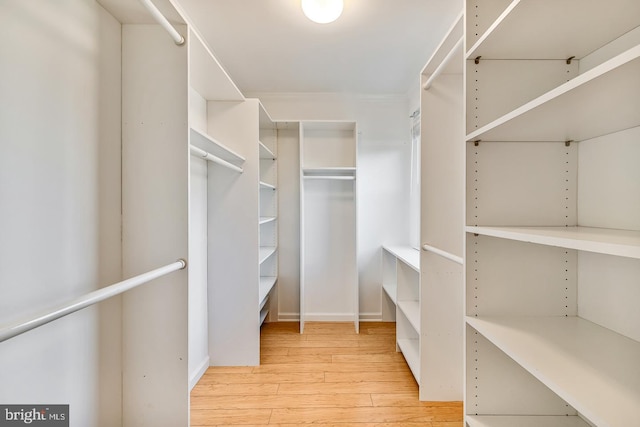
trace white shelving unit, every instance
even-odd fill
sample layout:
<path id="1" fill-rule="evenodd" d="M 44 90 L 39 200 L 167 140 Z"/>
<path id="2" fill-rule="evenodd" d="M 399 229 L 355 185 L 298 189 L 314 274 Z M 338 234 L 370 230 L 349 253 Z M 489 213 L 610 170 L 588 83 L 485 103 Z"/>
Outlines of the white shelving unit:
<path id="1" fill-rule="evenodd" d="M 383 264 L 383 288 L 394 305 L 393 317 L 396 321 L 397 350 L 403 353 L 405 359 L 418 383 L 420 378 L 420 290 L 419 286 L 420 266 L 420 251 L 409 246 L 383 246 L 382 250 Z"/>
<path id="2" fill-rule="evenodd" d="M 278 180 L 277 169 L 277 143 L 278 135 L 277 124 L 273 122 L 261 103 L 259 109 L 259 138 L 258 145 L 260 169 L 260 212 L 259 225 L 260 233 L 260 259 L 259 263 L 260 273 L 259 305 L 260 315 L 260 324 L 271 319 L 271 314 L 277 313 L 277 298 L 272 298 L 276 293 L 275 288 L 277 283 L 278 269 L 278 255 L 277 251 L 278 241 L 278 199 L 277 184 Z"/>
<path id="3" fill-rule="evenodd" d="M 359 328 L 357 246 L 357 131 L 355 122 L 316 121 L 300 123 L 300 265 L 300 331 L 304 331 L 305 321 L 353 321 L 357 332 Z"/>
<path id="4" fill-rule="evenodd" d="M 534 426 L 625 426 L 637 423 L 637 409 L 640 405 L 640 316 L 636 307 L 640 297 L 640 172 L 635 163 L 640 156 L 640 100 L 640 28 L 640 3 L 627 1 L 601 2 L 504 1 L 491 4 L 467 0 L 466 73 L 467 96 L 466 287 L 466 422 L 469 427 Z M 545 29 L 531 36 L 531 28 Z M 545 67 L 544 76 L 535 71 Z"/>
<path id="5" fill-rule="evenodd" d="M 419 399 L 431 401 L 462 401 L 463 395 L 463 294 L 464 196 L 464 106 L 463 51 L 464 18 L 461 12 L 423 69 L 421 75 L 421 172 L 421 201 L 420 240 L 422 247 L 420 254 L 420 278 L 419 328 L 420 368 L 418 382 L 420 388 Z"/>

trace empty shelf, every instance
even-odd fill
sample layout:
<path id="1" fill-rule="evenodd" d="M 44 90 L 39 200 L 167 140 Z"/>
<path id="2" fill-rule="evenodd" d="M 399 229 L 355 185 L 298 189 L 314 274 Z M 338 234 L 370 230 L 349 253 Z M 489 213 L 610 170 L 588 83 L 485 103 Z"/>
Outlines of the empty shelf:
<path id="1" fill-rule="evenodd" d="M 395 284 L 383 284 L 382 288 L 386 293 L 394 304 L 397 304 L 397 285 Z"/>
<path id="2" fill-rule="evenodd" d="M 558 427 L 590 427 L 587 423 L 577 416 L 466 416 L 466 422 L 469 427 Z"/>
<path id="3" fill-rule="evenodd" d="M 532 1 L 514 0 L 469 50 L 467 55 L 468 59 L 477 57 L 499 59 L 564 59 L 574 56 L 579 59 L 637 27 L 640 13 L 640 2 L 624 0 L 609 0 L 605 2 L 591 2 L 586 8 L 583 0 L 538 0 Z M 531 29 L 545 29 L 535 33 L 535 37 L 532 37 Z"/>
<path id="4" fill-rule="evenodd" d="M 623 427 L 637 424 L 637 411 L 640 406 L 640 371 L 637 364 L 640 359 L 640 343 L 578 317 L 468 317 L 467 323 L 549 388 L 592 423 L 599 426 Z"/>
<path id="5" fill-rule="evenodd" d="M 190 131 L 190 143 L 195 146 L 212 154 L 236 166 L 244 164 L 245 158 L 236 153 L 217 140 L 195 129 L 191 128 Z"/>
<path id="6" fill-rule="evenodd" d="M 397 306 L 404 314 L 416 332 L 420 335 L 420 303 L 417 301 L 398 301 Z"/>
<path id="7" fill-rule="evenodd" d="M 259 250 L 259 263 L 261 264 L 265 261 L 272 255 L 276 252 L 276 247 L 260 247 Z"/>
<path id="8" fill-rule="evenodd" d="M 405 359 L 417 382 L 419 383 L 420 373 L 419 343 L 417 339 L 399 339 L 397 343 Z"/>
<path id="9" fill-rule="evenodd" d="M 260 188 L 263 189 L 268 189 L 275 190 L 276 188 L 275 186 L 261 181 L 260 184 Z"/>
<path id="10" fill-rule="evenodd" d="M 275 160 L 276 158 L 275 154 L 269 149 L 266 145 L 259 141 L 259 155 L 261 159 L 271 159 Z"/>
<path id="11" fill-rule="evenodd" d="M 418 272 L 420 271 L 420 251 L 412 247 L 408 246 L 383 246 L 383 250 L 384 249 L 409 266 L 413 269 Z"/>
<path id="12" fill-rule="evenodd" d="M 466 232 L 513 240 L 585 251 L 604 254 L 640 259 L 640 232 L 610 229 L 583 227 L 483 227 L 467 226 Z"/>
<path id="13" fill-rule="evenodd" d="M 268 296 L 271 291 L 275 285 L 277 277 L 273 277 L 269 276 L 270 277 L 260 277 L 259 288 L 259 297 L 258 302 L 260 307 L 262 307 Z"/>
<path id="14" fill-rule="evenodd" d="M 260 225 L 275 221 L 276 219 L 276 217 L 260 217 L 259 222 Z"/>
<path id="15" fill-rule="evenodd" d="M 640 125 L 640 117 L 637 113 L 640 109 L 640 85 L 628 83 L 636 80 L 640 72 L 640 44 L 594 68 L 580 75 L 467 135 L 467 141 L 483 140 L 488 141 L 581 141 L 601 136 Z M 611 114 L 611 105 L 619 106 L 616 114 Z"/>

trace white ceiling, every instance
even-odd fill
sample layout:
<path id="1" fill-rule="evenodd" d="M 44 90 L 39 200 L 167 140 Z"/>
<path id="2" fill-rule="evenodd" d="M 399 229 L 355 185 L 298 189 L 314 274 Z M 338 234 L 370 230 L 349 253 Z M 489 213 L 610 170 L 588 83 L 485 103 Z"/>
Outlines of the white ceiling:
<path id="1" fill-rule="evenodd" d="M 343 14 L 335 23 L 321 25 L 311 22 L 302 13 L 299 0 L 177 0 L 212 49 L 214 53 L 243 93 L 271 92 L 292 93 L 335 92 L 371 94 L 405 94 L 416 80 L 421 69 L 462 8 L 462 0 L 346 0 Z"/>

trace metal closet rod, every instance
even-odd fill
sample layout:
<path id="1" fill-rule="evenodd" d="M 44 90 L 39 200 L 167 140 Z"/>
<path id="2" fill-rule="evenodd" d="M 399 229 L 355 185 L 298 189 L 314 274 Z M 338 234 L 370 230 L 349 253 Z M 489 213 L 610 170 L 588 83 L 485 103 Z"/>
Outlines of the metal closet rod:
<path id="1" fill-rule="evenodd" d="M 153 17 L 170 35 L 176 44 L 180 45 L 184 44 L 185 40 L 183 36 L 175 29 L 167 19 L 150 0 L 139 0 L 146 8 Z"/>
<path id="2" fill-rule="evenodd" d="M 346 176 L 326 175 L 312 175 L 310 176 L 304 176 L 304 179 L 314 179 L 333 180 L 355 180 L 355 176 Z"/>
<path id="3" fill-rule="evenodd" d="M 442 72 L 449 62 L 453 57 L 458 49 L 463 43 L 463 37 L 461 37 L 443 60 L 438 66 L 427 80 L 423 86 L 423 90 L 429 90 L 434 81 Z"/>
<path id="4" fill-rule="evenodd" d="M 155 279 L 175 271 L 183 269 L 187 266 L 187 262 L 182 258 L 170 264 L 103 288 L 86 294 L 57 307 L 52 308 L 41 314 L 34 316 L 27 320 L 10 324 L 0 329 L 0 343 L 21 334 L 100 302 L 134 288 Z"/>
<path id="5" fill-rule="evenodd" d="M 220 165 L 240 173 L 243 173 L 243 168 L 239 167 L 208 152 L 192 145 L 190 145 L 190 149 L 191 153 L 200 157 L 204 159 Z"/>
<path id="6" fill-rule="evenodd" d="M 424 251 L 428 251 L 434 253 L 454 262 L 459 263 L 457 264 L 463 265 L 463 259 L 460 257 L 443 250 L 437 248 L 426 244 L 423 244 L 422 248 Z"/>

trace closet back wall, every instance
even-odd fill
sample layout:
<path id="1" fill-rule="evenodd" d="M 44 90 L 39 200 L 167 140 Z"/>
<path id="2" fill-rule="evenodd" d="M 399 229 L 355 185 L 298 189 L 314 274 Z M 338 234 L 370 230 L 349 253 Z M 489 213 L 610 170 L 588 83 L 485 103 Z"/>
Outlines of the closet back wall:
<path id="1" fill-rule="evenodd" d="M 325 94 L 252 94 L 247 96 L 259 98 L 275 121 L 334 120 L 346 120 L 357 121 L 358 132 L 358 258 L 360 297 L 360 320 L 381 320 L 381 244 L 406 244 L 409 240 L 408 211 L 409 201 L 406 189 L 409 185 L 410 171 L 406 166 L 410 164 L 409 123 L 406 96 L 380 96 Z M 299 152 L 296 140 L 287 138 L 279 147 L 279 233 L 280 261 L 278 287 L 280 320 L 297 320 L 299 315 L 299 229 L 300 225 L 299 208 Z"/>

